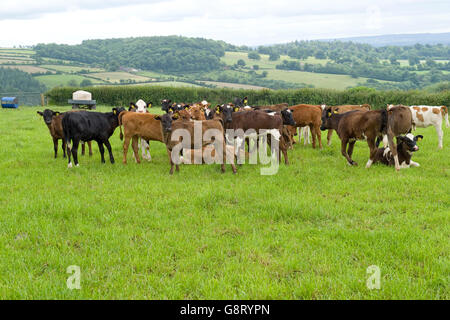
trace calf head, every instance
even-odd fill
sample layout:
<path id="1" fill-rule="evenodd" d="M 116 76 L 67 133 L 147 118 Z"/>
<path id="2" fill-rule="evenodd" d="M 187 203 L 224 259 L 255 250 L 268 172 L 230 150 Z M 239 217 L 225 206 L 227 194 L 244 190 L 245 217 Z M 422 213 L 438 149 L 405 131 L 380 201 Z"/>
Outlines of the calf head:
<path id="1" fill-rule="evenodd" d="M 169 109 L 171 106 L 172 101 L 169 99 L 163 99 L 162 101 L 161 99 L 162 110 L 166 112 L 169 112 Z"/>
<path id="2" fill-rule="evenodd" d="M 127 110 L 123 107 L 118 107 L 120 108 L 112 108 L 112 110 L 113 114 L 117 116 L 118 117 L 121 112 L 125 111 Z"/>
<path id="3" fill-rule="evenodd" d="M 414 152 L 419 150 L 419 148 L 416 143 L 418 141 L 422 140 L 424 136 L 420 135 L 415 136 L 412 134 L 408 134 L 405 136 L 399 136 L 397 137 L 398 147 L 400 149 L 402 149 L 411 155 L 413 151 Z"/>
<path id="4" fill-rule="evenodd" d="M 297 126 L 293 118 L 292 111 L 289 109 L 285 109 L 281 111 L 281 115 L 283 120 L 283 125 Z"/>
<path id="5" fill-rule="evenodd" d="M 57 111 L 53 111 L 49 109 L 45 109 L 43 112 L 39 111 L 37 111 L 37 115 L 38 114 L 43 117 L 44 121 L 47 125 L 50 125 L 54 116 L 57 116 L 61 113 Z"/>
<path id="6" fill-rule="evenodd" d="M 337 107 L 334 111 L 332 107 L 328 106 L 327 106 L 323 109 L 322 114 L 321 121 L 322 123 L 320 129 L 321 130 L 323 131 L 331 128 L 332 127 L 331 122 L 332 115 L 335 113 L 338 113 L 338 109 Z"/>
<path id="7" fill-rule="evenodd" d="M 220 106 L 219 104 L 216 108 L 216 113 L 220 113 L 222 114 L 222 118 L 225 124 L 226 123 L 231 123 L 232 121 L 232 113 L 239 110 L 239 107 L 238 107 L 231 103 L 228 103 Z"/>
<path id="8" fill-rule="evenodd" d="M 161 121 L 162 128 L 164 133 L 170 133 L 172 130 L 172 122 L 179 118 L 180 117 L 176 114 L 172 115 L 171 113 L 167 113 L 163 115 L 158 115 L 153 118 L 156 120 Z"/>

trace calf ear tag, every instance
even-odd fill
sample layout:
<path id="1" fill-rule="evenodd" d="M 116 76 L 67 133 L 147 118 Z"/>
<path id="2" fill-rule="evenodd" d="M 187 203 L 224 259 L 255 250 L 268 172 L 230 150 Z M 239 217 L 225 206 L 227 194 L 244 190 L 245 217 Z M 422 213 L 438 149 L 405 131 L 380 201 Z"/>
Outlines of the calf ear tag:
<path id="1" fill-rule="evenodd" d="M 148 105 L 148 108 L 151 108 L 152 106 L 152 104 L 150 102 Z"/>
<path id="2" fill-rule="evenodd" d="M 118 114 L 117 113 L 117 111 L 115 110 L 113 110 L 114 115 Z"/>
<path id="3" fill-rule="evenodd" d="M 171 108 L 170 107 L 169 112 L 173 112 L 173 109 Z"/>
<path id="4" fill-rule="evenodd" d="M 216 110 L 216 114 L 220 114 L 220 111 L 218 110 Z"/>
<path id="5" fill-rule="evenodd" d="M 246 100 L 244 100 L 243 103 L 246 104 L 249 102 Z"/>
<path id="6" fill-rule="evenodd" d="M 332 113 L 339 114 L 337 113 L 339 112 L 335 111 Z"/>
<path id="7" fill-rule="evenodd" d="M 417 141 L 421 141 L 423 139 L 420 137 L 418 137 Z"/>
<path id="8" fill-rule="evenodd" d="M 330 112 L 328 112 L 328 116 L 330 117 L 332 113 Z"/>
<path id="9" fill-rule="evenodd" d="M 239 110 L 239 108 L 237 107 L 233 110 L 236 112 L 240 111 Z"/>

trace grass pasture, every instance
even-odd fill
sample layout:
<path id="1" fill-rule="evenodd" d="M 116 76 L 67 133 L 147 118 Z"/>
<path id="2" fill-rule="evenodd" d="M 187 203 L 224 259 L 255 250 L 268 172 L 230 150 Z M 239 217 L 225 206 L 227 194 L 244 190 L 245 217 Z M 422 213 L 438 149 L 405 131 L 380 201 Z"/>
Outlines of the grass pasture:
<path id="1" fill-rule="evenodd" d="M 122 147 L 118 129 L 111 138 L 116 164 L 101 164 L 97 145 L 93 144 L 94 156 L 80 156 L 80 167 L 67 169 L 67 159 L 54 159 L 51 137 L 42 119 L 36 115 L 38 108 L 0 109 L 2 148 L 0 155 L 0 252 L 0 298 L 8 299 L 276 299 L 450 299 L 449 229 L 450 199 L 448 193 L 450 169 L 449 129 L 445 128 L 444 150 L 437 150 L 437 138 L 434 128 L 417 129 L 424 137 L 414 158 L 422 166 L 397 172 L 393 168 L 376 165 L 369 169 L 363 168 L 369 154 L 366 142 L 357 142 L 354 155 L 359 167 L 348 167 L 340 153 L 339 142 L 335 134 L 332 146 L 317 150 L 297 144 L 289 153 L 290 165 L 281 164 L 277 175 L 261 177 L 258 165 L 242 165 L 235 176 L 228 165 L 226 174 L 221 174 L 218 165 L 182 166 L 180 172 L 170 176 L 166 149 L 160 142 L 150 142 L 152 161 L 135 164 L 129 152 L 127 166 L 122 165 Z M 73 265 L 81 267 L 81 290 L 67 290 L 67 267 Z M 368 290 L 366 268 L 372 265 L 380 266 L 381 286 L 379 290 Z M 101 111 L 109 111 L 110 107 L 97 107 Z"/>

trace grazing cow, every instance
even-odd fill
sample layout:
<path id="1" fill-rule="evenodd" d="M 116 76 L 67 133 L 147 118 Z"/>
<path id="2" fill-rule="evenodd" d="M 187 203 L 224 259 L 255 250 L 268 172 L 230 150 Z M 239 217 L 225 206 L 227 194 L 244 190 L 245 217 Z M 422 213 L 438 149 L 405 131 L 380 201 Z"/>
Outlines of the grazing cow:
<path id="1" fill-rule="evenodd" d="M 171 167 L 169 174 L 173 174 L 174 164 L 176 167 L 176 171 L 179 171 L 179 164 L 173 163 L 172 154 L 173 148 L 181 143 L 182 148 L 191 149 L 196 148 L 195 142 L 194 129 L 195 121 L 177 120 L 178 116 L 169 114 L 168 113 L 161 116 L 156 116 L 155 119 L 161 121 L 163 135 L 163 139 L 166 145 Z M 209 120 L 201 121 L 201 135 L 200 139 L 202 148 L 213 143 L 215 150 L 222 150 L 223 155 L 221 167 L 222 172 L 225 172 L 225 164 L 227 161 L 226 147 L 224 135 L 224 131 L 221 119 Z M 179 129 L 184 129 L 190 136 L 190 143 L 181 138 L 175 141 L 172 141 L 172 134 L 176 134 Z M 216 136 L 205 138 L 205 132 L 212 129 L 220 133 Z M 236 168 L 233 161 L 231 165 L 234 174 L 236 172 Z"/>
<path id="2" fill-rule="evenodd" d="M 336 109 L 340 110 L 337 112 L 341 113 L 350 112 L 348 111 L 358 110 L 367 111 L 371 110 L 371 106 L 368 104 L 364 104 L 362 105 L 348 105 L 332 106 L 331 112 L 332 111 L 333 113 Z M 327 143 L 330 147 L 331 143 L 331 140 L 333 132 L 333 130 L 329 128 L 327 136 Z M 321 105 L 322 109 L 326 107 L 325 105 Z"/>
<path id="3" fill-rule="evenodd" d="M 111 163 L 114 163 L 114 159 L 109 139 L 118 125 L 118 117 L 120 113 L 126 109 L 122 108 L 113 108 L 112 112 L 106 113 L 81 111 L 77 112 L 69 112 L 62 118 L 62 123 L 65 141 L 66 141 L 68 157 L 68 167 L 72 168 L 71 156 L 71 152 L 74 159 L 75 166 L 79 165 L 77 156 L 78 146 L 80 141 L 90 141 L 95 140 L 98 144 L 101 156 L 101 162 L 105 164 L 104 153 L 104 144 L 107 148 L 109 153 Z"/>
<path id="4" fill-rule="evenodd" d="M 62 143 L 63 157 L 66 158 L 66 145 L 63 132 L 62 121 L 63 116 L 64 117 L 65 113 L 61 113 L 57 111 L 53 111 L 49 109 L 46 109 L 42 112 L 37 110 L 37 114 L 43 117 L 43 119 L 48 128 L 53 140 L 55 157 L 57 159 L 58 140 L 61 139 Z M 89 151 L 89 155 L 92 156 L 92 148 L 90 140 L 88 143 Z M 85 144 L 83 141 L 82 146 L 82 155 L 86 154 L 85 153 Z M 76 112 L 75 110 L 68 112 Z"/>
<path id="5" fill-rule="evenodd" d="M 321 123 L 321 117 L 322 113 L 321 111 L 321 107 L 316 105 L 309 105 L 302 104 L 293 106 L 289 108 L 292 112 L 296 127 L 303 127 L 307 126 L 310 128 L 312 135 L 312 145 L 314 149 L 316 146 L 316 137 L 319 143 L 319 148 L 322 148 L 321 135 L 320 127 Z"/>
<path id="6" fill-rule="evenodd" d="M 412 114 L 414 124 L 413 128 L 415 131 L 415 127 L 420 127 L 425 128 L 430 126 L 434 126 L 436 130 L 438 137 L 438 148 L 443 149 L 443 135 L 442 124 L 445 120 L 447 128 L 450 126 L 448 118 L 448 111 L 447 107 L 443 106 L 430 106 L 420 105 L 418 106 L 409 106 Z M 388 110 L 394 107 L 394 105 L 388 105 Z"/>
<path id="7" fill-rule="evenodd" d="M 141 138 L 141 141 L 158 141 L 163 142 L 160 120 L 155 120 L 155 115 L 148 113 L 143 114 L 130 112 L 122 112 L 118 118 L 120 133 L 120 139 L 123 140 L 124 135 L 125 137 L 123 148 L 123 163 L 127 165 L 127 154 L 131 139 L 134 157 L 137 163 L 140 163 L 138 148 L 138 138 Z M 122 131 L 122 124 L 123 126 L 123 134 Z"/>
<path id="8" fill-rule="evenodd" d="M 398 159 L 400 164 L 400 168 L 409 168 L 410 166 L 419 167 L 419 163 L 412 161 L 411 158 L 413 153 L 419 150 L 416 142 L 424 138 L 422 135 L 415 136 L 412 134 L 408 134 L 405 136 L 397 136 L 397 149 Z M 389 166 L 395 166 L 395 161 L 393 155 L 389 147 L 378 148 L 375 155 L 374 162 L 375 163 L 379 162 Z"/>

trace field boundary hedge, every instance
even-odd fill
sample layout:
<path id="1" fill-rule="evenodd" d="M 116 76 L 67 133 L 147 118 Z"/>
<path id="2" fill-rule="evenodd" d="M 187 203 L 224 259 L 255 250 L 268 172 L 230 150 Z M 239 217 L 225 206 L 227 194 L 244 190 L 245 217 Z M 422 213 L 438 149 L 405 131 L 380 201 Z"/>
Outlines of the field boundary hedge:
<path id="1" fill-rule="evenodd" d="M 274 90 L 266 89 L 262 90 L 219 88 L 203 88 L 148 86 L 98 86 L 81 88 L 67 87 L 54 88 L 45 94 L 49 99 L 49 103 L 53 105 L 68 105 L 67 101 L 71 98 L 74 91 L 82 89 L 91 92 L 98 105 L 126 106 L 132 101 L 142 99 L 147 102 L 152 101 L 154 105 L 159 105 L 162 99 L 170 99 L 174 102 L 192 103 L 206 99 L 214 104 L 233 101 L 234 98 L 247 96 L 250 105 L 263 105 L 288 102 L 289 106 L 302 103 L 309 104 L 325 104 L 329 105 L 360 104 L 368 103 L 374 108 L 384 108 L 388 104 L 421 105 L 449 105 L 450 99 L 450 90 L 439 93 L 430 93 L 418 90 L 404 91 L 397 90 L 389 91 L 379 91 L 367 88 L 354 88 L 346 90 L 322 89 L 311 88 Z"/>

